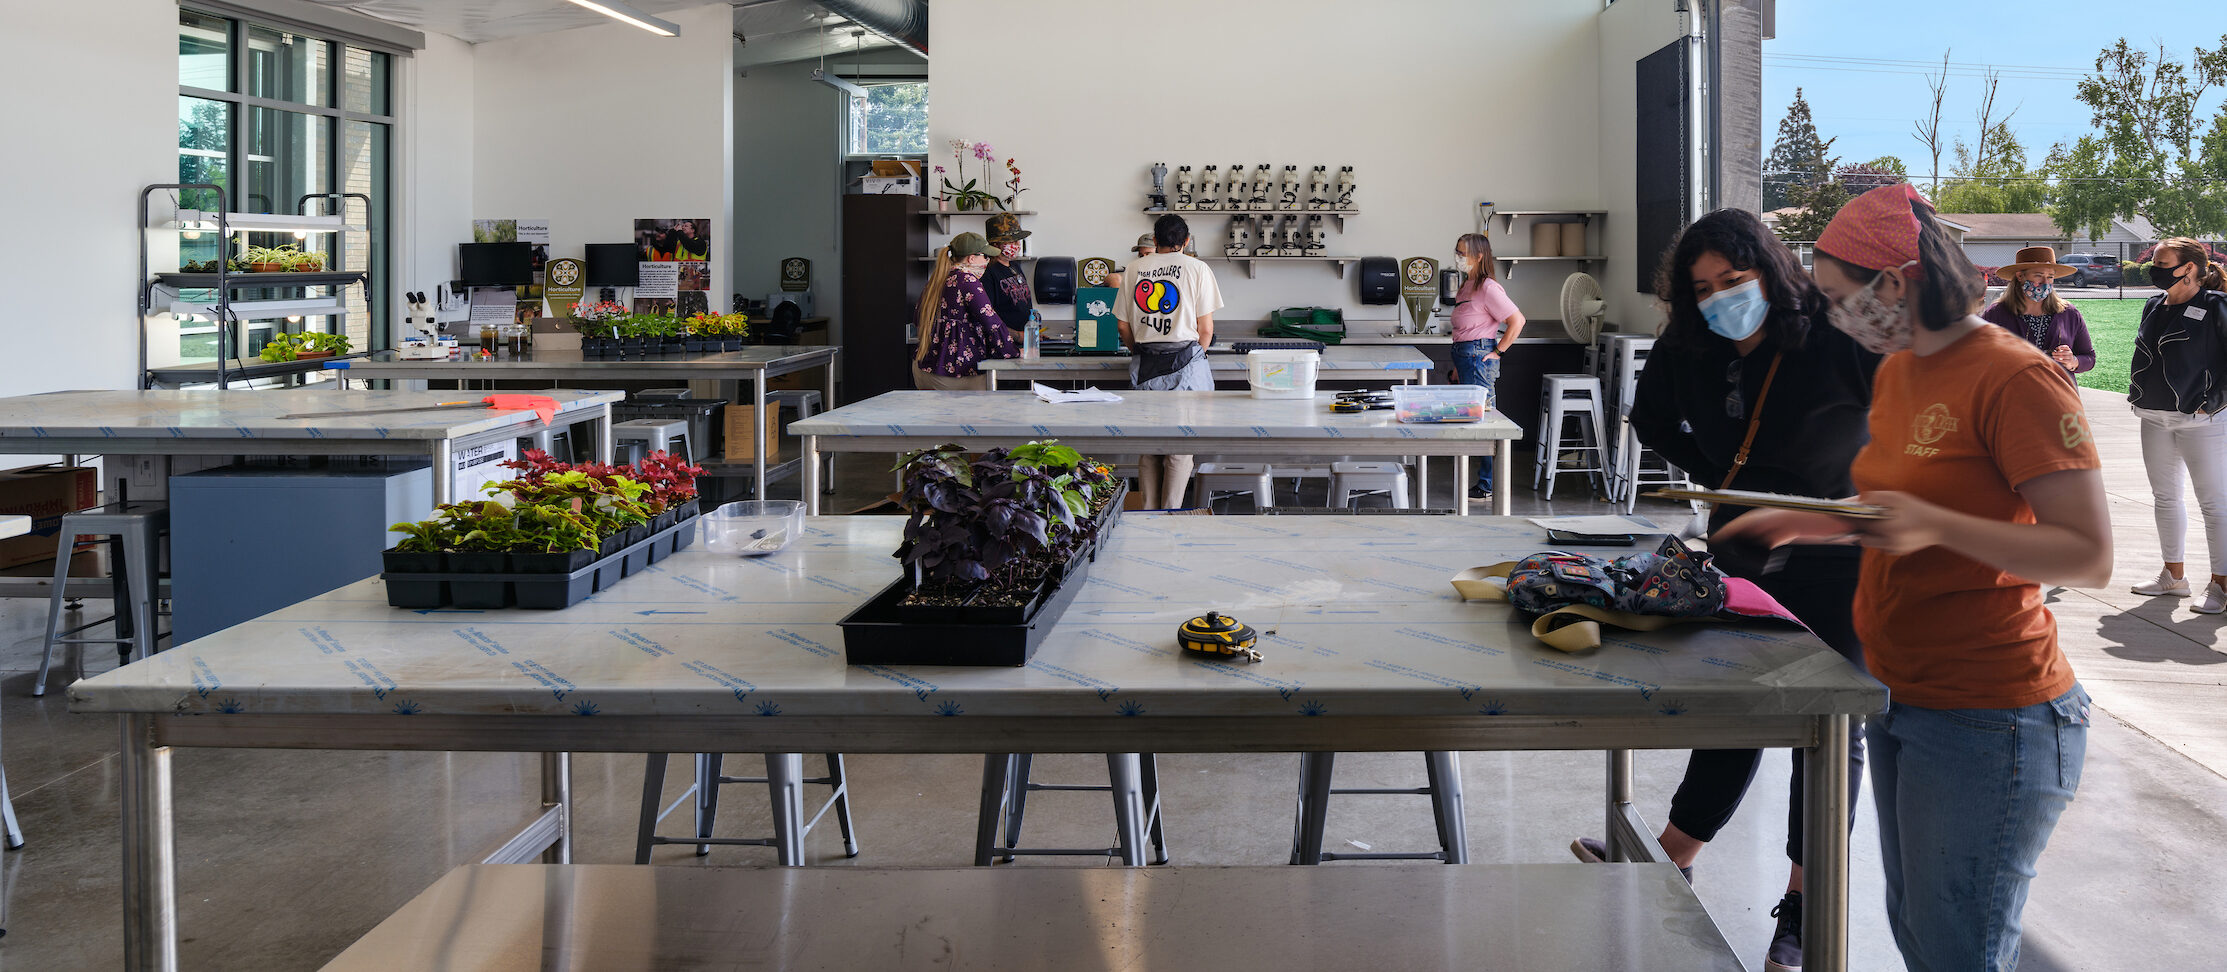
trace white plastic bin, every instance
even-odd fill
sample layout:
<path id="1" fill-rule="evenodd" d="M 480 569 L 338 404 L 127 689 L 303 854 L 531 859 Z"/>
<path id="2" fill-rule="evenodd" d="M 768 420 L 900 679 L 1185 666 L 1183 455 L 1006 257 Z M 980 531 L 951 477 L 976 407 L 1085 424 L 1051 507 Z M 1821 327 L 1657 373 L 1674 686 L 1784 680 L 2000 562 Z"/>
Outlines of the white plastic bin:
<path id="1" fill-rule="evenodd" d="M 1486 413 L 1485 388 L 1472 385 L 1393 385 L 1391 389 L 1395 411 L 1395 420 L 1402 423 L 1461 423 L 1482 421 Z"/>
<path id="2" fill-rule="evenodd" d="M 1251 396 L 1256 399 L 1312 399 L 1315 395 L 1321 354 L 1313 350 L 1283 349 L 1251 350 L 1247 355 Z"/>

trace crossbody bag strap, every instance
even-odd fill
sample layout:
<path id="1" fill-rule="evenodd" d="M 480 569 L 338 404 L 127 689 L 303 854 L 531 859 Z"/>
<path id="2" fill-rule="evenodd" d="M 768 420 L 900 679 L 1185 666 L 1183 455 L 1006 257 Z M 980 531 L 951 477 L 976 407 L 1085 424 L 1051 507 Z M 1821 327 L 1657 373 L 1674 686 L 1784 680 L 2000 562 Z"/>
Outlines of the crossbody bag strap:
<path id="1" fill-rule="evenodd" d="M 1730 489 L 1734 479 L 1748 461 L 1753 442 L 1758 432 L 1761 418 L 1773 380 L 1783 357 L 1783 350 L 1775 353 L 1750 415 L 1750 419 L 1743 441 L 1736 454 L 1729 470 L 1719 489 Z"/>

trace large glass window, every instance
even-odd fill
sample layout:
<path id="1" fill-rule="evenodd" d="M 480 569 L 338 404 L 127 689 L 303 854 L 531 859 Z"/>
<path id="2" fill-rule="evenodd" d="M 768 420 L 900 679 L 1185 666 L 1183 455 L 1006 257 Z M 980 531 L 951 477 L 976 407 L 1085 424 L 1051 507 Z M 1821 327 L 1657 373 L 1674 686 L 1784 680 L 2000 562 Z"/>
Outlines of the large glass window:
<path id="1" fill-rule="evenodd" d="M 872 84 L 866 87 L 867 96 L 851 98 L 849 152 L 854 155 L 918 155 L 927 153 L 929 83 L 922 81 Z"/>
<path id="2" fill-rule="evenodd" d="M 376 284 L 385 270 L 392 58 L 389 54 L 182 8 L 179 12 L 179 180 L 222 186 L 225 199 L 181 199 L 182 206 L 250 213 L 344 215 L 348 224 L 365 230 L 332 234 L 251 233 L 223 242 L 210 233 L 181 240 L 181 264 L 238 256 L 240 247 L 289 245 L 323 254 L 330 270 L 369 270 Z M 379 289 L 355 285 L 344 288 L 344 316 L 243 320 L 230 355 L 250 357 L 277 331 L 345 331 L 359 349 L 388 343 L 388 314 Z M 209 360 L 218 355 L 216 329 L 206 322 L 181 322 L 179 351 L 184 360 Z M 331 288 L 295 286 L 236 292 L 235 301 L 318 296 L 334 292 Z"/>

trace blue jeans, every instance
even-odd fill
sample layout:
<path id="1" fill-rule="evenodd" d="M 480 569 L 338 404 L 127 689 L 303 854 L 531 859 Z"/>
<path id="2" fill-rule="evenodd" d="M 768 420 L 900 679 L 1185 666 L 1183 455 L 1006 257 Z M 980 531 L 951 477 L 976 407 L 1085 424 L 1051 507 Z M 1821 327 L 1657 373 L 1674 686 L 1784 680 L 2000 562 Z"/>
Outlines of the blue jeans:
<path id="1" fill-rule="evenodd" d="M 1485 389 L 1487 408 L 1497 408 L 1495 388 L 1502 361 L 1496 356 L 1488 357 L 1488 349 L 1497 345 L 1497 338 L 1453 342 L 1451 357 L 1459 383 L 1479 386 Z M 1493 486 L 1492 472 L 1493 462 L 1490 458 L 1476 458 L 1477 472 L 1475 486 L 1489 492 Z"/>
<path id="2" fill-rule="evenodd" d="M 2084 761 L 2090 698 L 2079 685 L 2050 702 L 2014 709 L 1927 709 L 1895 702 L 1869 726 L 1870 757 L 1886 881 L 1886 904 L 1890 928 L 1910 972 L 2009 972 L 2019 964 L 2020 916 L 2038 860 L 2063 809 L 2074 798 Z"/>

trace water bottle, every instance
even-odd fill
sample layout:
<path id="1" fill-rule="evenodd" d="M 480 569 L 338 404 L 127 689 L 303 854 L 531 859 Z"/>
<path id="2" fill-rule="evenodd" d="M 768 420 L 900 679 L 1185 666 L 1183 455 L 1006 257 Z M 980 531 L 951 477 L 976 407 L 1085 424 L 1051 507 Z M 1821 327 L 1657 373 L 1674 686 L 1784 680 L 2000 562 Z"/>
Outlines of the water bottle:
<path id="1" fill-rule="evenodd" d="M 1025 359 L 1033 359 L 1039 357 L 1040 351 L 1041 317 L 1039 310 L 1031 309 L 1028 321 L 1024 328 L 1021 357 Z"/>

